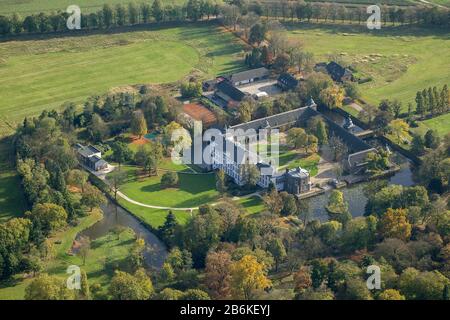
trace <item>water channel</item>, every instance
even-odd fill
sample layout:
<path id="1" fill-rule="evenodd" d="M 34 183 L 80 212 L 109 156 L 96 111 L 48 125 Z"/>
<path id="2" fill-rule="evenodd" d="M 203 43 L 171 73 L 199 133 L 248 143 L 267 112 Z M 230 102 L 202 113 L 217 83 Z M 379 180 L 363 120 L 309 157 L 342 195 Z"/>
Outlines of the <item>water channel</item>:
<path id="1" fill-rule="evenodd" d="M 161 268 L 167 254 L 166 248 L 163 242 L 160 240 L 137 219 L 122 208 L 108 200 L 107 204 L 102 206 L 103 214 L 103 219 L 99 221 L 92 226 L 80 233 L 77 237 L 86 236 L 93 240 L 104 236 L 109 232 L 118 227 L 122 227 L 131 228 L 136 234 L 138 236 L 144 239 L 146 244 L 146 249 L 144 253 L 145 265 L 150 268 Z"/>

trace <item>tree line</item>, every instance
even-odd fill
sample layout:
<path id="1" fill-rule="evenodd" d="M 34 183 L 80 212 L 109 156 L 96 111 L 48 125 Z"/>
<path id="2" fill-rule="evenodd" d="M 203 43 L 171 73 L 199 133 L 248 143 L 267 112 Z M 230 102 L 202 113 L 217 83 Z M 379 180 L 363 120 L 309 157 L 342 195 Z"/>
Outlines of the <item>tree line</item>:
<path id="1" fill-rule="evenodd" d="M 234 0 L 221 8 L 223 16 L 228 16 L 237 23 L 241 17 L 246 15 L 251 12 L 255 14 L 269 18 L 281 19 L 285 21 L 298 21 L 317 22 L 321 21 L 334 23 L 338 21 L 351 23 L 356 22 L 360 24 L 365 22 L 369 16 L 366 11 L 366 7 L 334 3 L 306 2 L 302 0 L 296 1 L 276 1 L 248 2 L 240 0 Z M 383 5 L 381 8 L 381 20 L 384 25 L 390 24 L 419 24 L 424 26 L 428 26 L 448 28 L 450 25 L 450 10 L 443 8 L 420 6 L 409 6 L 405 8 L 394 6 Z"/>
<path id="2" fill-rule="evenodd" d="M 81 13 L 81 29 L 107 29 L 115 27 L 129 26 L 153 22 L 157 23 L 171 21 L 196 21 L 205 18 L 217 17 L 219 13 L 219 5 L 213 0 L 190 0 L 181 5 L 166 5 L 160 0 L 156 0 L 151 3 L 145 2 L 138 4 L 133 2 L 126 5 L 120 4 L 113 6 L 106 4 L 101 9 L 96 12 L 88 13 Z M 43 12 L 22 17 L 16 13 L 10 16 L 0 16 L 0 35 L 14 35 L 24 33 L 42 33 L 66 31 L 67 29 L 66 22 L 69 17 L 68 13 L 61 11 L 48 13 Z"/>

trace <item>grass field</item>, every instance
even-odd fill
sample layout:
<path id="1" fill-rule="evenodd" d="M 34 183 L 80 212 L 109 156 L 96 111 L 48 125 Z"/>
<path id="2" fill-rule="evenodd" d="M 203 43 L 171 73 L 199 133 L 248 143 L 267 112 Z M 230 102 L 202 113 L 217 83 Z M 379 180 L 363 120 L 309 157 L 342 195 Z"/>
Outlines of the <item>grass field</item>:
<path id="1" fill-rule="evenodd" d="M 91 95 L 103 93 L 114 87 L 138 84 L 157 84 L 175 82 L 192 73 L 205 76 L 227 73 L 242 68 L 243 48 L 241 42 L 215 25 L 187 25 L 189 26 L 166 28 L 161 30 L 128 32 L 115 34 L 103 34 L 33 40 L 15 41 L 0 43 L 0 131 L 7 131 L 26 116 L 35 115 L 46 108 L 56 108 L 66 101 L 81 102 Z"/>
<path id="2" fill-rule="evenodd" d="M 427 130 L 432 129 L 437 131 L 437 132 L 440 136 L 444 136 L 450 132 L 450 113 L 448 113 L 443 115 L 430 119 L 424 121 L 418 122 L 419 126 L 418 128 L 414 128 L 412 129 L 413 131 L 421 134 L 425 134 Z"/>
<path id="3" fill-rule="evenodd" d="M 447 65 L 450 60 L 450 34 L 435 30 L 421 29 L 409 26 L 399 27 L 383 27 L 379 30 L 371 31 L 362 26 L 353 25 L 318 25 L 296 24 L 287 26 L 289 37 L 303 41 L 305 50 L 313 52 L 317 61 L 326 61 L 329 55 L 337 55 L 357 69 L 359 77 L 372 77 L 373 81 L 359 86 L 363 99 L 372 104 L 378 105 L 379 101 L 383 99 L 399 99 L 403 104 L 405 110 L 408 102 L 414 102 L 416 92 L 430 86 L 439 86 L 450 83 L 450 73 Z"/>
<path id="4" fill-rule="evenodd" d="M 120 3 L 127 4 L 132 0 L 78 0 L 74 2 L 73 0 L 0 0 L 0 14 L 10 14 L 15 12 L 23 14 L 54 11 L 65 11 L 68 6 L 74 4 L 78 5 L 83 12 L 91 12 L 100 9 L 105 4 L 115 5 Z M 185 3 L 185 0 L 162 0 L 162 3 L 167 4 Z"/>
<path id="5" fill-rule="evenodd" d="M 178 173 L 179 179 L 179 183 L 178 187 L 165 189 L 161 187 L 160 183 L 162 172 L 157 176 L 141 178 L 135 176 L 138 170 L 136 167 L 126 167 L 121 167 L 129 173 L 129 180 L 121 186 L 121 191 L 132 199 L 141 203 L 150 205 L 179 208 L 185 208 L 196 207 L 203 204 L 210 203 L 217 199 L 218 194 L 215 188 L 215 174 L 202 174 L 198 175 L 192 174 L 185 174 L 181 172 Z"/>

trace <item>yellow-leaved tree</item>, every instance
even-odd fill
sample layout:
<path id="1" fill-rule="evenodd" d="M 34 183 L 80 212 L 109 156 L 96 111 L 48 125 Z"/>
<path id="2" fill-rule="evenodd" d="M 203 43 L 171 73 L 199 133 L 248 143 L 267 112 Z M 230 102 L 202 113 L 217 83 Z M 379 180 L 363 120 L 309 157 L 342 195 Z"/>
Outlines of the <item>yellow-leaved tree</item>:
<path id="1" fill-rule="evenodd" d="M 254 298 L 258 292 L 271 286 L 271 281 L 267 277 L 267 272 L 263 263 L 259 263 L 255 257 L 250 255 L 246 255 L 239 260 L 231 263 L 232 289 L 233 297 L 236 299 L 244 299 L 249 300 Z"/>

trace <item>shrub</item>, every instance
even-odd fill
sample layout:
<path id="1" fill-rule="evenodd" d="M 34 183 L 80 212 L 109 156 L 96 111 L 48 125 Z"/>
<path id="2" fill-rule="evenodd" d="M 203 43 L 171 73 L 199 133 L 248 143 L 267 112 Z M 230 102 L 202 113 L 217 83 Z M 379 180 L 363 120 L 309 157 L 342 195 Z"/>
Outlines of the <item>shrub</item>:
<path id="1" fill-rule="evenodd" d="M 163 188 L 167 188 L 176 186 L 178 183 L 178 177 L 177 173 L 173 172 L 167 172 L 163 174 L 161 178 L 161 185 Z"/>

